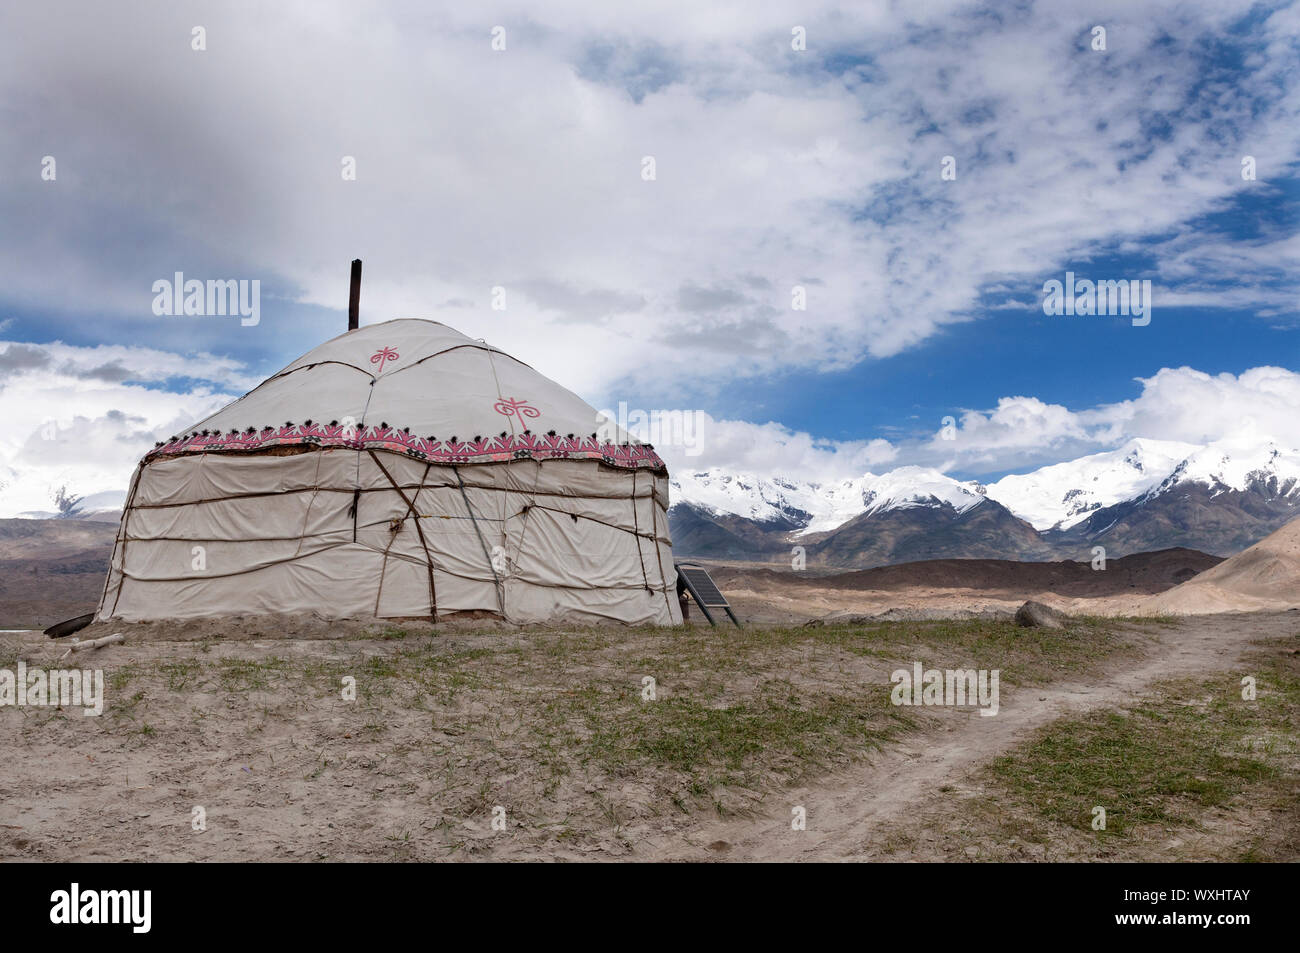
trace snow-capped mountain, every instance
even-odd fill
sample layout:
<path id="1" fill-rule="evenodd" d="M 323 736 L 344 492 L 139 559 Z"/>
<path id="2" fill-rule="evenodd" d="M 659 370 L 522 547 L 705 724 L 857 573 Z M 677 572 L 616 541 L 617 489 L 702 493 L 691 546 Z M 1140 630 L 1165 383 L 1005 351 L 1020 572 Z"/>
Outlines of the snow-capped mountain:
<path id="1" fill-rule="evenodd" d="M 69 506 L 66 511 L 52 510 L 40 510 L 24 511 L 14 515 L 19 519 L 46 519 L 117 520 L 125 504 L 125 492 L 115 490 L 92 494 L 83 498 L 78 497 L 68 500 Z"/>
<path id="2" fill-rule="evenodd" d="M 931 468 L 903 467 L 878 476 L 870 472 L 857 479 L 815 483 L 732 474 L 718 468 L 677 474 L 671 484 L 672 498 L 719 515 L 733 515 L 757 522 L 788 525 L 798 536 L 830 531 L 862 514 L 918 506 L 950 506 L 957 512 L 964 512 L 984 500 L 982 485 L 957 481 Z"/>
<path id="3" fill-rule="evenodd" d="M 760 523 L 777 523 L 802 530 L 813 524 L 825 529 L 832 529 L 861 512 L 863 505 L 858 479 L 823 483 L 794 481 L 780 478 L 767 479 L 745 474 L 734 474 L 717 467 L 703 471 L 675 473 L 669 485 L 673 503 L 687 503 L 715 515 L 734 515 Z"/>
<path id="4" fill-rule="evenodd" d="M 959 482 L 934 469 L 911 466 L 894 469 L 878 477 L 868 473 L 864 478 L 864 513 L 874 513 L 914 507 L 936 507 L 949 506 L 958 513 L 963 513 L 985 500 L 985 488 L 977 482 Z"/>
<path id="5" fill-rule="evenodd" d="M 1067 529 L 1087 518 L 1094 511 L 1139 497 L 1156 488 L 1171 475 L 1181 463 L 1202 448 L 1194 444 L 1134 438 L 1116 450 L 1088 455 L 1074 460 L 1044 467 L 1023 475 L 1010 475 L 988 485 L 986 493 L 1038 530 Z"/>
<path id="6" fill-rule="evenodd" d="M 1183 484 L 1194 483 L 1210 487 L 1213 496 L 1232 491 L 1243 492 L 1253 487 L 1266 488 L 1277 497 L 1300 498 L 1300 449 L 1285 449 L 1270 440 L 1261 445 L 1230 441 L 1221 441 L 1196 450 L 1177 463 L 1167 478 L 1149 492 L 1151 497 L 1171 491 Z"/>
<path id="7" fill-rule="evenodd" d="M 931 468 L 910 467 L 839 481 L 809 482 L 732 474 L 718 469 L 676 473 L 672 488 L 675 546 L 685 554 L 767 559 L 807 540 L 811 557 L 833 566 L 875 565 L 904 558 L 1088 558 L 1092 545 L 1104 545 L 1111 556 L 1181 545 L 1225 556 L 1234 553 L 1300 515 L 1300 450 L 1283 448 L 1270 441 L 1222 441 L 1208 446 L 1135 438 L 1113 450 L 1003 478 L 989 485 L 959 481 Z"/>
<path id="8" fill-rule="evenodd" d="M 1144 495 L 1096 511 L 1067 531 L 1055 534 L 1058 542 L 1087 541 L 1092 544 L 1131 552 L 1168 546 L 1181 546 L 1229 556 L 1256 542 L 1300 515 L 1300 451 L 1284 449 L 1266 440 L 1263 444 L 1222 442 L 1198 450 L 1176 465 L 1172 473 Z"/>

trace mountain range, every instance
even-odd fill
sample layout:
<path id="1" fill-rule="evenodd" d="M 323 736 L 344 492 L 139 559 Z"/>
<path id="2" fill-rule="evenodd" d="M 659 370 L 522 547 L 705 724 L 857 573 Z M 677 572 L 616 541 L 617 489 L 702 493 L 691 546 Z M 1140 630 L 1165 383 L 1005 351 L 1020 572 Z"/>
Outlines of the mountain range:
<path id="1" fill-rule="evenodd" d="M 1093 560 L 1096 547 L 1103 547 L 1107 558 L 1179 546 L 1227 557 L 1251 545 L 1300 514 L 1300 450 L 1281 447 L 1271 441 L 1221 441 L 1207 446 L 1136 438 L 1118 448 L 987 483 L 956 480 L 932 468 L 910 467 L 838 481 L 765 478 L 713 469 L 673 474 L 670 519 L 675 556 L 783 563 L 801 554 L 808 567 L 861 569 L 923 559 L 982 558 L 1022 560 Z"/>

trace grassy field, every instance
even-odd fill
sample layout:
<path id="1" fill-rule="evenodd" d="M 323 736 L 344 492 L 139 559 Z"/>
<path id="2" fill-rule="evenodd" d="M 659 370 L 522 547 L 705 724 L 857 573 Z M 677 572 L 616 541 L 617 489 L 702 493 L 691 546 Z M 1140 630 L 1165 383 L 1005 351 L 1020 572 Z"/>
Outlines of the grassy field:
<path id="1" fill-rule="evenodd" d="M 172 789 L 177 812 L 196 800 L 238 817 L 270 796 L 325 805 L 322 856 L 433 857 L 476 850 L 493 806 L 506 806 L 520 848 L 631 849 L 619 840 L 628 824 L 672 827 L 695 816 L 744 816 L 771 793 L 858 761 L 905 732 L 923 730 L 959 713 L 891 705 L 889 673 L 918 659 L 928 667 L 1000 668 L 1003 691 L 1080 676 L 1139 651 L 1144 637 L 1140 628 L 1080 619 L 1063 630 L 1023 629 L 1002 621 L 904 622 L 783 628 L 647 629 L 500 632 L 389 628 L 336 640 L 133 642 L 102 654 L 108 688 L 105 715 L 97 720 L 41 708 L 2 723 L 8 745 L 35 753 L 73 749 L 97 765 L 118 764 L 134 780 L 147 776 L 158 797 Z M 339 846 L 344 829 L 368 831 L 367 846 Z M 355 702 L 341 697 L 344 678 L 355 678 Z M 163 850 L 163 856 L 189 856 L 183 840 Z"/>
<path id="2" fill-rule="evenodd" d="M 1031 741 L 992 761 L 964 791 L 950 790 L 948 803 L 926 815 L 924 827 L 942 826 L 951 833 L 941 849 L 945 855 L 992 860 L 1150 860 L 1296 861 L 1300 848 L 1300 635 L 1259 645 L 1236 671 L 1207 678 L 1167 680 L 1120 710 L 1102 710 L 1053 722 Z M 896 838 L 897 849 L 913 850 L 920 824 Z M 1243 699 L 1243 676 L 1256 680 L 1256 698 Z M 1105 809 L 1105 828 L 1095 827 L 1098 806 Z"/>
<path id="3" fill-rule="evenodd" d="M 416 635 L 398 628 L 382 630 L 374 644 L 357 645 L 345 658 L 325 660 L 275 654 L 256 659 L 211 657 L 217 643 L 206 643 L 189 659 L 128 664 L 114 671 L 110 680 L 111 714 L 120 730 L 148 732 L 156 722 L 150 701 L 161 693 L 216 695 L 235 705 L 245 698 L 255 707 L 275 706 L 278 699 L 336 696 L 344 676 L 356 677 L 360 731 L 382 738 L 396 713 L 420 713 L 430 728 L 450 733 L 461 759 L 473 748 L 486 757 L 504 737 L 521 743 L 552 786 L 576 770 L 618 777 L 636 773 L 675 778 L 679 802 L 683 791 L 725 810 L 721 788 L 753 789 L 793 783 L 867 753 L 917 721 L 913 710 L 890 705 L 888 670 L 920 658 L 926 665 L 1001 669 L 1003 685 L 1040 684 L 1080 672 L 1132 646 L 1099 621 L 1081 621 L 1067 630 L 1022 629 L 1008 623 L 965 621 L 679 632 L 598 630 L 530 634 L 499 647 L 472 646 L 445 651 L 437 635 Z M 645 678 L 654 678 L 654 700 L 649 702 Z"/>

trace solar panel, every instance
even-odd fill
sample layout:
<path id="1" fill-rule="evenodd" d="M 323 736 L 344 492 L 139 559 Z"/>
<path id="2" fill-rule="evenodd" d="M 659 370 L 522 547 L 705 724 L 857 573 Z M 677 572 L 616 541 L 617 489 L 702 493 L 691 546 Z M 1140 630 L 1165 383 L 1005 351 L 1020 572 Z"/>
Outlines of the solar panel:
<path id="1" fill-rule="evenodd" d="M 709 610 L 711 608 L 721 608 L 738 628 L 740 624 L 729 604 L 705 569 L 695 565 L 675 563 L 679 578 L 679 594 L 683 588 L 688 591 L 712 626 L 717 624 Z"/>
<path id="2" fill-rule="evenodd" d="M 729 604 L 705 569 L 697 567 L 679 567 L 678 572 L 686 578 L 692 589 L 692 595 L 697 597 L 697 601 L 702 605 L 712 608 L 726 608 Z"/>

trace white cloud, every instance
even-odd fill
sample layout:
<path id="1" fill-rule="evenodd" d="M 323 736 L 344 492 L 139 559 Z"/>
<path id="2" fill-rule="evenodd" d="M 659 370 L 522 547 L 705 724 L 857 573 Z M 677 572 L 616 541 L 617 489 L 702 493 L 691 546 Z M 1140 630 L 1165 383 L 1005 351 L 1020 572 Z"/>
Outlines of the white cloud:
<path id="1" fill-rule="evenodd" d="M 794 431 L 776 422 L 760 424 L 731 420 L 716 420 L 702 412 L 695 412 L 691 446 L 665 441 L 662 437 L 653 444 L 671 471 L 702 470 L 717 466 L 739 473 L 750 473 L 768 477 L 778 475 L 825 480 L 855 478 L 870 469 L 889 464 L 897 455 L 897 450 L 887 440 L 835 441 L 817 438 L 805 432 Z"/>
<path id="2" fill-rule="evenodd" d="M 1151 377 L 1139 379 L 1143 390 L 1137 398 L 1076 411 L 1029 396 L 1004 397 L 990 410 L 968 410 L 961 415 L 948 440 L 941 429 L 925 440 L 890 443 L 884 440 L 840 442 L 820 439 L 775 423 L 760 424 L 705 420 L 699 452 L 688 456 L 682 448 L 656 445 L 672 470 L 704 470 L 711 467 L 768 478 L 825 481 L 857 477 L 869 470 L 908 465 L 932 466 L 946 472 L 980 475 L 1035 468 L 1118 447 L 1134 437 L 1199 445 L 1227 440 L 1300 447 L 1300 373 L 1277 367 L 1258 367 L 1241 373 L 1212 375 L 1186 367 L 1162 369 Z"/>
<path id="3" fill-rule="evenodd" d="M 1101 1 L 1083 22 L 1044 2 L 1006 13 L 955 2 L 898 5 L 654 4 L 502 2 L 488 15 L 472 5 L 305 3 L 242 7 L 142 2 L 6 6 L 0 32 L 26 38 L 0 59 L 0 98 L 7 106 L 0 162 L 21 173 L 0 178 L 0 249 L 9 300 L 52 317 L 97 315 L 116 340 L 149 340 L 153 279 L 173 275 L 260 278 L 305 302 L 340 307 L 351 257 L 366 259 L 365 320 L 426 315 L 493 342 L 582 394 L 671 394 L 680 405 L 742 377 L 838 368 L 904 351 L 976 312 L 982 295 L 1006 311 L 1037 299 L 1043 281 L 1110 248 L 1153 254 L 1158 309 L 1182 303 L 1295 315 L 1295 237 L 1268 235 L 1246 242 L 1186 225 L 1252 190 L 1264 196 L 1300 151 L 1296 7 L 1260 15 L 1240 38 L 1262 42 L 1237 83 L 1207 72 L 1199 53 L 1253 7 L 1249 0 Z M 962 415 L 957 440 L 831 442 L 775 424 L 719 420 L 699 457 L 663 447 L 670 464 L 837 478 L 909 463 L 980 473 L 1029 466 L 1116 445 L 1128 436 L 1201 441 L 1249 425 L 1296 442 L 1294 373 L 1274 368 L 1214 377 L 1185 368 L 1160 370 L 1133 401 L 1076 411 L 1022 394 Z M 141 449 L 256 382 L 239 360 L 117 345 L 12 344 L 0 404 L 0 510 L 42 508 L 58 480 L 83 493 L 123 486 Z M 229 344 L 229 325 L 195 323 L 196 347 L 214 352 Z M 49 417 L 69 435 L 59 448 L 32 442 Z M 1086 48 L 1091 22 L 1107 23 L 1107 53 Z M 808 27 L 809 53 L 790 51 L 791 25 Z M 1240 155 L 1257 156 L 1260 181 L 1240 180 Z M 493 53 L 488 30 L 505 24 L 509 49 Z M 57 157 L 58 180 L 40 181 L 40 158 Z M 189 48 L 193 24 L 207 27 L 207 52 Z M 341 157 L 356 156 L 358 181 L 341 180 Z M 957 158 L 957 181 L 939 179 L 942 156 Z M 490 310 L 490 289 L 505 286 L 508 310 Z M 792 286 L 807 288 L 808 310 L 791 310 Z M 656 157 L 657 181 L 640 179 L 644 155 Z M 185 376 L 208 382 L 209 390 L 171 383 Z"/>
<path id="4" fill-rule="evenodd" d="M 211 381 L 242 382 L 248 380 L 236 362 L 206 356 L 186 357 L 150 349 L 122 347 L 80 348 L 63 344 L 33 345 L 0 342 L 0 408 L 0 518 L 24 512 L 53 510 L 53 495 L 62 487 L 81 496 L 124 491 L 142 454 L 158 442 L 229 402 L 235 396 L 214 385 L 183 392 L 163 387 L 148 387 L 135 381 L 162 381 L 177 374 Z"/>
<path id="5" fill-rule="evenodd" d="M 1163 369 L 1150 378 L 1142 379 L 1143 391 L 1137 399 L 1099 408 L 1096 413 L 1098 437 L 1113 440 L 1120 434 L 1202 443 L 1252 434 L 1286 445 L 1300 448 L 1300 374 L 1282 367 L 1257 367 L 1236 375 L 1228 373 L 1212 375 L 1189 368 Z"/>
<path id="6" fill-rule="evenodd" d="M 1108 24 L 1108 52 L 1087 49 L 1087 26 L 1043 2 L 1005 16 L 962 4 L 779 7 L 678 3 L 639 9 L 612 3 L 498 4 L 489 18 L 474 7 L 398 3 L 361 5 L 321 2 L 244 10 L 185 4 L 85 4 L 76 14 L 35 4 L 4 11 L 6 33 L 29 38 L 0 63 L 0 97 L 12 104 L 0 155 L 33 174 L 0 182 L 0 200 L 20 225 L 0 235 L 9 293 L 20 302 L 138 316 L 149 308 L 148 279 L 204 266 L 300 290 L 302 301 L 341 306 L 348 259 L 366 258 L 366 317 L 431 316 L 496 343 L 584 392 L 600 392 L 634 368 L 663 388 L 698 390 L 736 376 L 843 367 L 913 347 L 950 322 L 967 319 L 988 283 L 1036 294 L 1041 282 L 1105 244 L 1167 233 L 1275 176 L 1300 150 L 1300 99 L 1288 54 L 1298 19 L 1282 10 L 1259 20 L 1249 34 L 1273 47 L 1250 57 L 1250 82 L 1234 85 L 1206 74 L 1196 53 L 1251 7 L 1248 2 L 1099 3 L 1088 16 Z M 1295 281 L 1217 289 L 1212 278 L 1239 265 L 1198 245 L 1222 245 L 1221 236 L 1188 234 L 1160 278 L 1170 293 L 1204 305 L 1283 307 Z M 705 383 L 674 357 L 692 346 L 714 371 Z M 1237 172 L 1244 151 L 1260 157 L 1262 182 L 1242 183 Z M 40 182 L 37 161 L 47 151 L 60 161 L 57 183 Z M 809 52 L 790 51 L 792 16 L 808 28 Z M 189 49 L 192 24 L 208 27 L 207 52 Z M 507 26 L 508 50 L 491 52 L 489 28 Z M 791 286 L 808 287 L 808 311 L 790 310 Z M 957 157 L 958 180 L 940 181 L 940 158 Z M 489 290 L 507 288 L 508 311 L 489 309 Z M 356 156 L 358 181 L 341 181 L 342 156 Z M 642 156 L 656 157 L 658 180 L 641 181 Z M 825 69 L 833 59 L 860 61 L 859 71 Z M 705 306 L 687 288 L 718 291 Z"/>
<path id="7" fill-rule="evenodd" d="M 1113 448 L 1133 438 L 1203 444 L 1222 440 L 1271 441 L 1300 448 L 1300 373 L 1279 367 L 1257 367 L 1236 375 L 1229 373 L 1213 375 L 1188 367 L 1164 368 L 1149 378 L 1138 378 L 1143 390 L 1137 398 L 1075 411 L 1028 397 L 1003 398 L 992 411 L 967 411 L 961 419 L 953 440 L 943 440 L 940 433 L 917 447 L 900 447 L 900 457 L 918 456 L 947 470 L 984 473 L 1027 468 Z"/>

